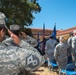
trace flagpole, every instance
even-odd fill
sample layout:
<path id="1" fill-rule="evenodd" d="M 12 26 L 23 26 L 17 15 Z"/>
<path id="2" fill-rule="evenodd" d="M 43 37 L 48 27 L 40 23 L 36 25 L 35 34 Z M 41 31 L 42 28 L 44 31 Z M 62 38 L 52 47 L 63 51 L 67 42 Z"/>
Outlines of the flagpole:
<path id="1" fill-rule="evenodd" d="M 43 40 L 42 45 L 42 54 L 44 54 L 45 48 L 44 42 L 45 34 L 45 23 L 43 23 L 43 38 L 42 42 Z"/>
<path id="2" fill-rule="evenodd" d="M 45 24 L 43 24 L 43 39 L 45 36 Z"/>
<path id="3" fill-rule="evenodd" d="M 39 46 L 39 41 L 40 41 L 39 37 L 40 33 L 38 32 L 37 40 L 38 44 L 38 48 Z"/>

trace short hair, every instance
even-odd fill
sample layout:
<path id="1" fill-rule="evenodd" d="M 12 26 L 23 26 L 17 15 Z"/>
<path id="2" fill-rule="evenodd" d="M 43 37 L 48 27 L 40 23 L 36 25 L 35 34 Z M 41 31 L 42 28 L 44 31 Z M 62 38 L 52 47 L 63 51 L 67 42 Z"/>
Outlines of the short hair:
<path id="1" fill-rule="evenodd" d="M 5 31 L 6 28 L 4 24 L 0 24 L 0 32 L 3 28 Z"/>
<path id="2" fill-rule="evenodd" d="M 53 39 L 53 37 L 54 36 L 50 35 L 49 38 Z"/>
<path id="3" fill-rule="evenodd" d="M 15 35 L 19 36 L 19 32 L 21 34 L 20 30 L 11 30 Z"/>

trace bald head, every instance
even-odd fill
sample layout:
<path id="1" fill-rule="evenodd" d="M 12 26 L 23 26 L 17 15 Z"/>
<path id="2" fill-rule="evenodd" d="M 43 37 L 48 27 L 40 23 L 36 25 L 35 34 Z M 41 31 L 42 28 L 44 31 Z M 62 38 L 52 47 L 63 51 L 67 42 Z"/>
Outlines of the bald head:
<path id="1" fill-rule="evenodd" d="M 64 42 L 65 40 L 63 36 L 60 36 L 59 40 L 60 42 Z"/>
<path id="2" fill-rule="evenodd" d="M 73 31 L 74 37 L 76 34 L 76 30 Z"/>

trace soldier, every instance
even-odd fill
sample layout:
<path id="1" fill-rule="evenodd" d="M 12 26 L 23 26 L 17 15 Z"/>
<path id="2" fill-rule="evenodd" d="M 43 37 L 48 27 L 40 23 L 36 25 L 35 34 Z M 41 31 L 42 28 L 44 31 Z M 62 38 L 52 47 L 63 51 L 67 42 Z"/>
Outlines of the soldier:
<path id="1" fill-rule="evenodd" d="M 67 44 L 66 44 L 63 36 L 62 35 L 59 39 L 60 43 L 57 45 L 56 46 L 54 52 L 54 56 L 58 65 L 59 69 L 60 70 L 65 69 L 67 64 L 68 59 L 67 52 L 68 47 Z"/>
<path id="2" fill-rule="evenodd" d="M 1 11 L 0 14 L 0 24 L 5 24 L 5 21 L 4 21 L 6 17 Z M 5 35 L 3 38 L 3 40 L 7 39 L 9 36 Z M 6 32 L 6 31 L 5 30 L 5 32 Z"/>
<path id="3" fill-rule="evenodd" d="M 70 36 L 67 41 L 68 47 L 68 61 L 71 62 L 72 60 L 72 54 L 71 56 L 72 48 L 72 43 L 73 31 L 72 33 L 71 31 Z"/>
<path id="4" fill-rule="evenodd" d="M 29 51 L 30 47 L 29 48 L 28 44 L 32 46 L 33 47 L 35 47 L 37 45 L 37 41 L 33 38 L 27 35 L 23 32 L 20 31 L 20 29 L 19 25 L 11 25 L 10 28 L 10 30 L 22 40 L 23 40 L 27 43 L 26 44 L 24 47 L 28 49 Z M 3 41 L 4 43 L 9 45 L 18 46 L 18 45 L 14 43 L 13 39 L 11 37 Z M 33 44 L 33 42 L 34 42 L 34 43 Z"/>
<path id="5" fill-rule="evenodd" d="M 15 34 L 21 39 L 25 41 L 34 47 L 36 47 L 38 45 L 37 40 L 30 36 L 25 34 L 25 33 L 20 31 L 20 26 L 18 25 L 10 25 L 10 30 Z"/>
<path id="6" fill-rule="evenodd" d="M 21 40 L 14 34 L 8 29 L 8 32 L 12 39 L 13 39 L 14 43 L 15 43 L 19 46 L 8 45 L 10 44 L 3 42 L 3 38 L 5 35 L 5 31 L 7 27 L 6 28 L 5 24 L 0 24 L 0 75 L 17 75 L 21 69 L 24 69 L 30 72 L 30 71 L 34 71 L 35 70 L 39 67 L 44 63 L 44 57 L 42 57 L 40 53 L 34 48 L 30 45 L 29 44 L 26 46 L 29 46 L 29 51 L 26 47 L 25 49 L 26 43 L 26 42 L 22 40 Z"/>
<path id="7" fill-rule="evenodd" d="M 72 58 L 73 62 L 76 62 L 76 30 L 74 30 L 73 33 L 74 37 L 72 39 Z"/>
<path id="8" fill-rule="evenodd" d="M 55 41 L 52 35 L 51 34 L 48 41 L 46 41 L 45 52 L 47 54 L 48 62 L 48 66 L 50 66 L 50 62 L 54 59 L 54 50 L 55 46 L 57 43 L 56 39 Z"/>

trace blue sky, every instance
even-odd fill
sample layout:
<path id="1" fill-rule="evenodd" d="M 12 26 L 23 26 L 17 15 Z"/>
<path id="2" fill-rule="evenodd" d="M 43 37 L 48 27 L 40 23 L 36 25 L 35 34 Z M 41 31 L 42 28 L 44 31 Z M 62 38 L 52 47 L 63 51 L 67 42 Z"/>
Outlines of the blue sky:
<path id="1" fill-rule="evenodd" d="M 43 28 L 43 23 L 45 23 L 45 28 L 48 29 L 53 29 L 56 22 L 56 29 L 58 30 L 63 29 L 63 30 L 76 26 L 76 0 L 38 0 L 39 5 L 40 3 L 41 8 L 41 12 L 36 14 L 34 14 L 35 18 L 33 21 L 32 26 L 31 24 L 30 28 Z"/>

